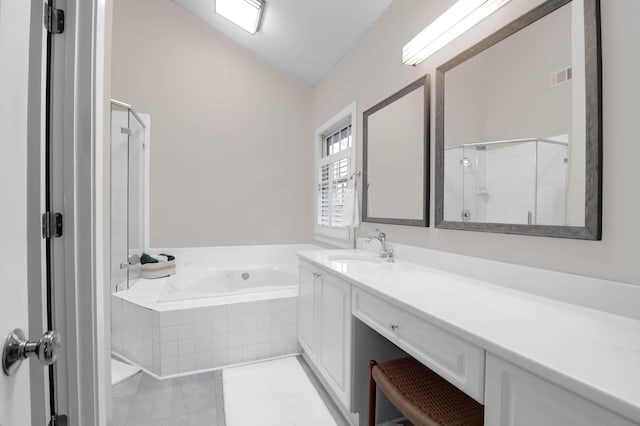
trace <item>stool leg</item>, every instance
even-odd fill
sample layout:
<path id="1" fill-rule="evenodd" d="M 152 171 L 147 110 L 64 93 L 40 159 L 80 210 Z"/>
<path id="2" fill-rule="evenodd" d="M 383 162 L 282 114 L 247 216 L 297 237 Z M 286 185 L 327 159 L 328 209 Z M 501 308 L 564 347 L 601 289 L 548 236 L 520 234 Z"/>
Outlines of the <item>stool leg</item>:
<path id="1" fill-rule="evenodd" d="M 376 398 L 376 383 L 372 375 L 372 370 L 378 363 L 374 360 L 369 360 L 369 394 L 368 417 L 368 426 L 375 426 L 375 420 Z"/>

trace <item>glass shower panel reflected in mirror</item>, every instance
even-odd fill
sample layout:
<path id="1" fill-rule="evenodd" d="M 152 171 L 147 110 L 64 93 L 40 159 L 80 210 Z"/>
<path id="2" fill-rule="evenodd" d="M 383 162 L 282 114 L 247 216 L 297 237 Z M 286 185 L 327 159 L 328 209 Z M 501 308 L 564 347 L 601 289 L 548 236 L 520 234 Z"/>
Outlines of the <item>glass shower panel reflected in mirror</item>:
<path id="1" fill-rule="evenodd" d="M 444 190 L 445 220 L 451 221 L 561 226 L 567 224 L 567 135 L 549 139 L 531 139 L 470 144 L 445 149 L 444 162 L 451 179 L 447 179 Z"/>

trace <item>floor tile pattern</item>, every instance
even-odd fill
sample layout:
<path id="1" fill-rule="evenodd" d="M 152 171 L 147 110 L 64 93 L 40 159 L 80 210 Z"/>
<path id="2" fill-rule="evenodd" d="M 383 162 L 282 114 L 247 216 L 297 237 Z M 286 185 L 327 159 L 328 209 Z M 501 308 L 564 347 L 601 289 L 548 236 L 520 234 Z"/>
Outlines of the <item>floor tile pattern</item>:
<path id="1" fill-rule="evenodd" d="M 142 372 L 112 387 L 112 398 L 113 414 L 110 426 L 226 426 L 224 410 L 224 400 L 222 380 L 222 369 L 211 372 L 199 373 L 188 376 L 162 380 L 157 380 Z M 297 357 L 307 375 L 335 420 L 338 426 L 347 426 L 348 424 L 335 404 L 301 357 Z"/>
<path id="2" fill-rule="evenodd" d="M 223 393 L 222 388 L 222 376 L 221 371 L 215 371 L 166 380 L 157 380 L 147 374 L 141 373 L 112 387 L 113 415 L 112 426 L 199 426 L 203 425 L 212 426 L 225 426 Z"/>

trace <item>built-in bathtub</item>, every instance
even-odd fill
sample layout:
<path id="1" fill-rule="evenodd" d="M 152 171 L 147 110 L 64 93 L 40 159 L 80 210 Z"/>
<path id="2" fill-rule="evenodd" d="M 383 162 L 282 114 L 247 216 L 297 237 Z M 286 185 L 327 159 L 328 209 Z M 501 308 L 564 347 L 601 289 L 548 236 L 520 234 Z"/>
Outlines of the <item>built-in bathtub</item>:
<path id="1" fill-rule="evenodd" d="M 155 376 L 160 378 L 300 353 L 296 337 L 297 311 L 297 251 L 318 248 L 310 245 L 277 245 L 163 250 L 176 255 L 177 272 L 174 276 L 152 280 L 140 279 L 130 289 L 112 294 L 112 349 L 115 354 L 140 366 Z"/>
<path id="2" fill-rule="evenodd" d="M 252 293 L 264 293 L 297 287 L 298 274 L 296 265 L 271 265 L 262 267 L 220 268 L 205 268 L 193 270 L 169 277 L 158 299 L 159 304 L 179 300 L 190 300 L 202 298 L 213 298 Z"/>

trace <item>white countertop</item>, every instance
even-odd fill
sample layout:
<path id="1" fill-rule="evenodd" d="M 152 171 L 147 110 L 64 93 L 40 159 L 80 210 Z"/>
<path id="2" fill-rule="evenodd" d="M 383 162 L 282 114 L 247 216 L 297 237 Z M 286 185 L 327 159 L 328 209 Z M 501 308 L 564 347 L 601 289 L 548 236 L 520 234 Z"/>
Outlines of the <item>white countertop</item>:
<path id="1" fill-rule="evenodd" d="M 349 282 L 403 308 L 409 312 L 484 348 L 489 352 L 528 370 L 636 422 L 640 422 L 640 321 L 514 290 L 485 282 L 398 260 L 394 263 L 381 262 L 375 263 L 358 260 L 334 260 L 335 255 L 354 256 L 366 256 L 372 254 L 361 250 L 316 250 L 298 252 L 302 259 L 334 272 Z"/>

